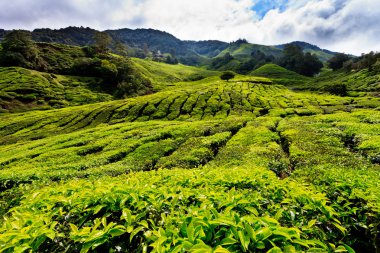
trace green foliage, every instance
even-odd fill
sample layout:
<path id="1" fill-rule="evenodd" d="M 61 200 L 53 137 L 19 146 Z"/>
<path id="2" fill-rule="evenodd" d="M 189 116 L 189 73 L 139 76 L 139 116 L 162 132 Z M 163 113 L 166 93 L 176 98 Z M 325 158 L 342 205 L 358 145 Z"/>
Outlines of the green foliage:
<path id="1" fill-rule="evenodd" d="M 276 83 L 292 87 L 292 86 L 296 86 L 298 84 L 303 84 L 309 80 L 311 80 L 309 78 L 301 75 L 292 71 L 286 69 L 275 64 L 266 64 L 254 70 L 249 73 L 249 75 L 255 76 L 259 76 L 269 78 L 275 82 Z"/>
<path id="2" fill-rule="evenodd" d="M 231 63 L 234 59 L 229 52 L 223 55 L 224 56 L 214 58 L 211 63 L 212 70 L 213 69 L 220 69 L 224 67 L 225 69 L 225 65 L 227 65 Z"/>
<path id="3" fill-rule="evenodd" d="M 222 173 L 218 170 L 162 170 L 150 173 L 135 173 L 117 178 L 110 178 L 70 181 L 64 184 L 43 188 L 30 195 L 11 211 L 8 220 L 3 224 L 1 241 L 3 251 L 12 251 L 19 247 L 36 251 L 69 249 L 71 251 L 103 251 L 111 248 L 123 251 L 147 250 L 156 252 L 177 251 L 201 251 L 250 252 L 254 251 L 261 252 L 280 250 L 303 251 L 307 250 L 334 251 L 338 246 L 336 242 L 328 244 L 325 240 L 331 236 L 322 228 L 338 218 L 324 196 L 306 187 L 302 189 L 294 182 L 280 181 L 271 173 L 260 168 L 232 169 Z M 307 207 L 312 215 L 310 221 L 305 223 L 303 215 L 295 215 L 295 211 Z M 272 199 L 271 208 L 264 210 L 260 207 L 267 204 L 267 199 Z M 281 224 L 293 224 L 293 228 Z M 344 230 L 337 234 L 345 235 Z M 252 193 L 251 188 L 258 189 Z"/>
<path id="4" fill-rule="evenodd" d="M 311 88 L 317 90 L 324 90 L 325 87 L 340 85 L 346 85 L 349 96 L 353 92 L 363 92 L 361 94 L 365 95 L 364 91 L 365 92 L 375 92 L 374 94 L 375 96 L 380 87 L 380 74 L 376 74 L 365 69 L 358 71 L 353 71 L 348 73 L 344 70 L 334 71 L 325 71 L 321 73 L 321 75 L 314 79 L 310 80 L 310 81 L 298 86 L 300 86 L 304 89 L 309 89 Z"/>
<path id="5" fill-rule="evenodd" d="M 101 81 L 94 78 L 67 76 L 51 74 L 15 67 L 3 68 L 0 67 L 0 106 L 3 112 L 11 112 L 38 109 L 45 109 L 65 107 L 71 105 L 79 105 L 112 100 L 113 96 L 101 91 Z"/>
<path id="6" fill-rule="evenodd" d="M 22 30 L 14 30 L 6 34 L 3 41 L 1 42 L 2 48 L 0 52 L 0 64 L 4 66 L 13 66 L 30 67 L 33 65 L 40 65 L 39 63 L 40 59 L 38 57 L 38 49 L 32 39 L 30 32 Z"/>
<path id="7" fill-rule="evenodd" d="M 347 94 L 347 85 L 345 84 L 338 84 L 336 85 L 328 86 L 324 88 L 324 90 L 332 94 L 342 96 L 346 96 Z"/>
<path id="8" fill-rule="evenodd" d="M 97 49 L 93 52 L 89 52 L 90 48 L 83 48 L 53 44 L 42 43 L 36 44 L 32 41 L 27 41 L 33 45 L 24 47 L 35 49 L 39 54 L 38 58 L 24 57 L 22 62 L 9 62 L 3 65 L 21 66 L 36 70 L 41 70 L 52 73 L 65 74 L 89 77 L 97 77 L 101 79 L 103 84 L 102 89 L 118 98 L 128 96 L 139 95 L 149 93 L 152 87 L 151 82 L 140 73 L 132 61 L 127 58 L 113 55 L 105 53 L 104 45 L 97 45 L 104 49 Z M 2 51 L 4 55 L 8 52 L 13 52 L 14 47 L 6 47 Z M 104 44 L 108 41 L 101 41 L 107 39 L 99 36 L 100 43 Z M 23 48 L 17 47 L 20 52 L 23 52 Z M 95 54 L 98 52 L 103 54 Z"/>
<path id="9" fill-rule="evenodd" d="M 95 42 L 94 47 L 97 53 L 106 53 L 112 41 L 112 39 L 110 35 L 104 32 L 96 32 L 94 36 L 94 40 Z"/>
<path id="10" fill-rule="evenodd" d="M 224 71 L 220 77 L 221 80 L 224 80 L 228 82 L 229 80 L 234 78 L 235 77 L 235 73 L 231 71 L 225 71 L 225 73 Z"/>
<path id="11" fill-rule="evenodd" d="M 366 54 L 362 54 L 360 57 L 349 60 L 343 63 L 343 66 L 346 71 L 357 70 L 361 70 L 366 69 L 371 72 L 373 71 L 376 73 L 380 73 L 379 65 L 380 53 L 376 53 L 372 51 L 370 53 Z"/>
<path id="12" fill-rule="evenodd" d="M 19 68 L 0 68 L 0 103 L 8 111 L 17 102 L 45 109 L 96 101 L 94 97 L 105 90 L 117 96 L 149 93 L 154 88 L 157 92 L 150 95 L 52 110 L 0 114 L 0 213 L 3 217 L 0 227 L 0 251 L 5 252 L 351 252 L 375 252 L 379 247 L 380 201 L 379 175 L 380 139 L 380 98 L 361 93 L 356 97 L 344 97 L 307 91 L 294 91 L 277 84 L 281 83 L 296 87 L 306 87 L 306 82 L 317 81 L 315 88 L 323 90 L 328 82 L 326 76 L 334 77 L 332 84 L 339 80 L 356 80 L 347 84 L 348 94 L 354 87 L 369 92 L 369 82 L 376 84 L 377 76 L 368 70 L 347 75 L 342 72 L 323 73 L 318 79 L 307 78 L 275 65 L 266 65 L 251 73 L 262 77 L 235 75 L 233 83 L 220 80 L 220 73 L 197 68 L 122 57 L 109 53 L 98 54 L 90 48 L 71 47 L 53 44 L 38 44 L 49 69 L 69 72 L 90 73 L 92 77 L 74 77 Z M 244 39 L 231 44 L 236 51 L 250 49 Z M 104 100 L 113 99 L 110 94 Z"/>
<path id="13" fill-rule="evenodd" d="M 212 76 L 216 76 L 220 74 L 219 72 L 206 70 L 202 68 L 196 67 L 187 66 L 180 64 L 174 65 L 156 62 L 149 60 L 145 60 L 134 58 L 130 58 L 136 68 L 146 77 L 151 81 L 155 91 L 158 91 L 169 87 L 176 83 L 184 81 L 197 81 Z"/>
<path id="14" fill-rule="evenodd" d="M 323 64 L 316 56 L 309 53 L 303 53 L 302 49 L 298 46 L 294 44 L 289 44 L 284 47 L 283 55 L 278 61 L 279 65 L 287 69 L 298 73 L 302 75 L 308 76 L 312 76 L 318 73 L 323 68 Z"/>
<path id="15" fill-rule="evenodd" d="M 332 57 L 332 58 L 328 60 L 328 65 L 331 69 L 336 70 L 341 69 L 346 61 L 350 60 L 351 58 L 350 56 L 342 53 L 337 53 L 337 54 Z"/>

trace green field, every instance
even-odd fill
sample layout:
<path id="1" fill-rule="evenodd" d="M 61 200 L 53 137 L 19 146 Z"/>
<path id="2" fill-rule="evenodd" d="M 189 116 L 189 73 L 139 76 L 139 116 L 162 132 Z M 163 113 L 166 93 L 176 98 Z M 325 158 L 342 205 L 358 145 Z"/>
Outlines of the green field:
<path id="1" fill-rule="evenodd" d="M 315 91 L 295 91 L 289 88 L 305 86 L 313 81 L 321 88 L 331 74 L 326 73 L 317 78 L 307 78 L 273 65 L 266 65 L 245 76 L 239 75 L 227 82 L 219 79 L 220 73 L 199 68 L 167 64 L 132 58 L 133 65 L 153 84 L 154 94 L 118 100 L 97 89 L 99 79 L 58 75 L 17 68 L 1 68 L 0 95 L 3 111 L 0 115 L 0 212 L 2 216 L 0 232 L 0 252 L 272 252 L 380 252 L 380 98 L 376 96 L 375 86 L 366 73 L 334 74 L 335 82 L 348 82 L 351 91 L 360 92 L 360 96 L 337 96 Z M 53 100 L 61 101 L 58 107 Z"/>

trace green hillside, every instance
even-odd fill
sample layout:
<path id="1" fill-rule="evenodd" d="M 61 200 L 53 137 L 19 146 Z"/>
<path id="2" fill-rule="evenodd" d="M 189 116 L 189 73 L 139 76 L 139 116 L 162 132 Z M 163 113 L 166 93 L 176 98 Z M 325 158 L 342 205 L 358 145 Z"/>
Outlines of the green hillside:
<path id="1" fill-rule="evenodd" d="M 301 75 L 292 71 L 286 69 L 275 64 L 265 64 L 259 68 L 249 73 L 249 75 L 255 76 L 259 76 L 269 78 L 277 83 L 285 85 L 293 86 L 297 84 L 298 83 L 304 83 L 311 79 L 309 78 Z"/>
<path id="2" fill-rule="evenodd" d="M 39 109 L 47 109 L 86 104 L 112 100 L 115 98 L 111 95 L 102 91 L 101 80 L 97 78 L 87 77 L 66 76 L 35 71 L 17 67 L 0 68 L 0 107 L 2 112 L 9 112 Z"/>
<path id="3" fill-rule="evenodd" d="M 167 86 L 173 85 L 173 83 L 185 81 L 195 81 L 203 79 L 210 76 L 215 76 L 220 75 L 220 72 L 207 70 L 197 67 L 193 67 L 180 64 L 176 64 L 176 65 L 157 62 L 149 60 L 145 60 L 136 58 L 132 58 L 133 62 L 138 69 L 142 73 L 151 80 L 155 91 L 165 88 Z"/>
<path id="4" fill-rule="evenodd" d="M 250 57 L 252 52 L 256 51 L 260 51 L 267 55 L 278 56 L 282 55 L 282 50 L 277 48 L 273 46 L 257 45 L 258 44 L 243 43 L 233 44 L 224 50 L 217 56 L 215 57 L 221 57 L 227 53 L 231 54 L 234 58 L 235 57 L 239 59 L 246 59 Z"/>
<path id="5" fill-rule="evenodd" d="M 321 89 L 331 86 L 342 84 L 346 85 L 348 90 L 354 92 L 369 92 L 375 95 L 380 92 L 380 73 L 367 71 L 369 69 L 365 69 L 358 71 L 354 71 L 348 72 L 343 70 L 337 71 L 325 71 L 319 76 L 315 79 L 311 80 L 307 85 L 309 87 L 315 87 Z"/>
<path id="6" fill-rule="evenodd" d="M 320 50 L 310 49 L 305 49 L 304 52 L 308 52 L 312 54 L 315 54 L 322 62 L 326 62 L 334 56 L 334 54 Z"/>
<path id="7" fill-rule="evenodd" d="M 2 110 L 0 120 L 0 252 L 208 252 L 212 253 L 245 252 L 291 253 L 296 252 L 377 252 L 380 247 L 380 100 L 378 93 L 378 74 L 364 70 L 355 72 L 324 72 L 318 77 L 305 77 L 273 64 L 267 64 L 245 75 L 237 75 L 228 81 L 221 80 L 220 72 L 182 65 L 173 65 L 140 59 L 123 57 L 109 52 L 93 53 L 96 49 L 43 44 L 48 49 L 39 48 L 43 61 L 30 62 L 30 69 L 12 66 L 0 68 L 0 103 Z M 339 96 L 328 94 L 325 85 L 345 83 L 352 94 Z M 234 51 L 237 56 L 253 49 L 243 45 Z M 46 62 L 46 69 L 37 69 L 36 63 Z"/>

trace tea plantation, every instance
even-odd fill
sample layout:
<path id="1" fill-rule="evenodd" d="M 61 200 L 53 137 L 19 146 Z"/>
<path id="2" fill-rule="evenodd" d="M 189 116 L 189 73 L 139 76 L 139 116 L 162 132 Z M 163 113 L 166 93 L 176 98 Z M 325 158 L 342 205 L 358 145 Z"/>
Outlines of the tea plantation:
<path id="1" fill-rule="evenodd" d="M 200 70 L 201 79 L 194 75 L 194 67 L 160 68 L 163 64 L 134 60 L 137 65 L 153 82 L 157 93 L 114 101 L 110 95 L 84 92 L 85 86 L 75 88 L 82 98 L 86 94 L 92 104 L 81 103 L 79 99 L 67 100 L 66 108 L 0 114 L 0 211 L 3 217 L 0 230 L 0 252 L 272 252 L 380 252 L 380 99 L 363 88 L 361 96 L 335 96 L 322 92 L 294 91 L 280 84 L 298 83 L 297 76 L 279 70 L 275 77 L 237 76 L 228 82 L 220 80 L 215 72 Z M 69 97 L 73 88 L 58 85 L 67 78 L 74 80 L 80 77 L 51 76 L 52 80 L 35 72 L 35 78 L 43 79 L 51 96 Z M 16 96 L 15 92 L 1 86 L 1 96 Z M 14 69 L 7 76 L 22 74 L 26 70 Z M 264 74 L 268 72 L 268 66 L 256 72 Z M 81 78 L 80 82 L 95 81 Z M 173 75 L 161 76 L 175 70 Z M 57 90 L 49 85 L 62 88 Z"/>

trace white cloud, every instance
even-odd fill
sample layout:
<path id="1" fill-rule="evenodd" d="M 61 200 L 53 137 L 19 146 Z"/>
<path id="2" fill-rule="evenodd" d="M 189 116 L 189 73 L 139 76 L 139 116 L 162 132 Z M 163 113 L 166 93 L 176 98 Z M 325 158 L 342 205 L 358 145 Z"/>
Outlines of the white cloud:
<path id="1" fill-rule="evenodd" d="M 290 3 L 290 8 L 286 11 L 281 13 L 277 10 L 270 11 L 262 20 L 256 23 L 263 35 L 262 40 L 271 43 L 278 43 L 281 41 L 303 40 L 317 44 L 322 47 L 328 48 L 332 50 L 354 53 L 358 54 L 362 52 L 367 52 L 371 50 L 380 50 L 380 45 L 379 41 L 380 35 L 380 28 L 378 25 L 380 21 L 380 2 L 373 0 L 350 0 L 346 1 L 340 0 L 313 0 L 301 6 L 292 6 L 292 0 Z"/>
<path id="2" fill-rule="evenodd" d="M 32 29 L 40 27 L 59 28 L 69 26 L 87 26 L 102 30 L 107 29 L 126 28 L 151 28 L 163 30 L 173 34 L 181 39 L 196 40 L 216 39 L 228 41 L 245 38 L 254 43 L 267 44 L 278 44 L 298 40 L 306 41 L 332 50 L 349 52 L 356 54 L 373 50 L 380 50 L 380 0 L 289 0 L 285 11 L 271 10 L 261 19 L 252 9 L 252 5 L 259 0 L 106 0 L 14 0 L 0 2 L 0 24 L 7 29 L 17 28 Z"/>

